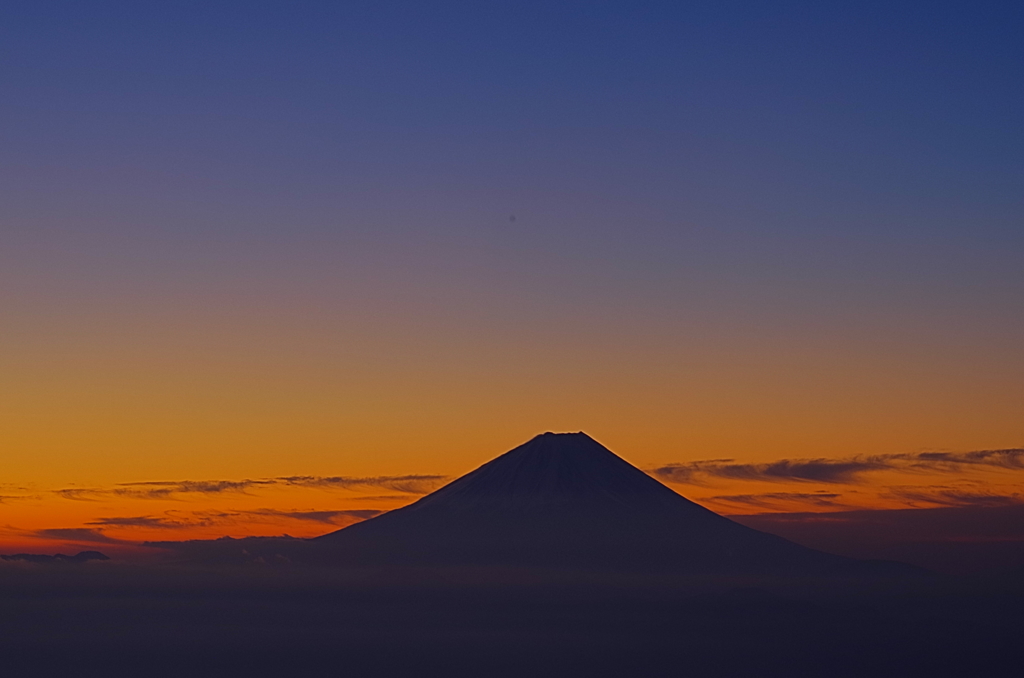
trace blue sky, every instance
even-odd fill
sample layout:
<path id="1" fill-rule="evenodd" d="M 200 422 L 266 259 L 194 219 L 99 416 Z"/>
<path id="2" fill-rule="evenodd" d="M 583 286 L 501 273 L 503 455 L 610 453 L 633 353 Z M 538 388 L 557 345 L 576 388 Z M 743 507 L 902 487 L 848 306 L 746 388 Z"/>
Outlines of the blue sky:
<path id="1" fill-rule="evenodd" d="M 439 383 L 449 412 L 467 406 L 482 430 L 510 415 L 508 402 L 485 394 L 526 389 L 530 379 L 552 397 L 495 445 L 496 450 L 545 428 L 611 422 L 602 438 L 617 444 L 630 426 L 658 426 L 657 449 L 670 450 L 691 434 L 671 426 L 667 412 L 698 406 L 680 393 L 725 384 L 706 399 L 716 427 L 731 410 L 753 438 L 767 402 L 789 406 L 791 431 L 806 425 L 820 433 L 794 452 L 781 437 L 773 454 L 829 454 L 820 441 L 887 420 L 873 441 L 893 430 L 892 453 L 945 444 L 960 449 L 1021 443 L 1012 412 L 1021 401 L 1024 276 L 1023 8 L 1008 2 L 684 3 L 213 2 L 117 3 L 8 2 L 0 18 L 0 317 L 8 402 L 20 407 L 28 383 L 41 388 L 32 421 L 49 421 L 44 408 L 70 392 L 51 420 L 93 407 L 95 388 L 108 389 L 110 412 L 149 392 L 149 415 L 216 390 L 286 406 L 282 392 L 328 412 L 334 402 L 316 388 L 355 398 L 373 382 L 386 393 L 422 393 Z M 241 355 L 296 379 L 253 383 L 210 367 Z M 413 421 L 401 445 L 416 436 L 416 404 L 380 394 L 375 422 Z M 612 427 L 613 396 L 573 390 L 583 384 L 618 384 L 633 413 Z M 362 376 L 317 383 L 318 368 L 350 357 Z M 30 461 L 33 429 L 25 424 L 8 444 Z M 853 400 L 836 399 L 826 417 L 823 395 L 847 388 Z M 160 399 L 172 375 L 193 381 Z M 887 417 L 902 407 L 911 413 L 903 424 Z M 149 445 L 130 436 L 111 448 Z M 751 389 L 763 394 L 749 402 L 736 393 Z M 324 432 L 322 446 L 346 444 Z"/>

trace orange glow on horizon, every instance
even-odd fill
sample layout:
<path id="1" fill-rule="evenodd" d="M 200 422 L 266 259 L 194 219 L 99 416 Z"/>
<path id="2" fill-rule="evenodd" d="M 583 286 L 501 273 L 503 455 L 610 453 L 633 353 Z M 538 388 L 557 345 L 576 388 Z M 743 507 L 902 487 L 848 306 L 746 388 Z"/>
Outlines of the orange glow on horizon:
<path id="1" fill-rule="evenodd" d="M 0 553 L 21 551 L 46 553 L 98 550 L 109 555 L 140 558 L 154 553 L 138 545 L 147 542 L 288 535 L 301 538 L 317 536 L 407 504 L 448 481 L 450 477 L 426 474 L 404 474 L 396 476 L 312 476 L 194 481 L 147 481 L 106 485 L 53 488 L 21 488 L 4 496 L 5 529 L 0 530 Z M 926 467 L 931 457 L 916 455 L 858 462 L 870 469 L 846 475 L 850 460 L 787 461 L 787 468 L 806 463 L 827 476 L 822 479 L 773 476 L 775 466 L 716 461 L 679 466 L 692 478 L 668 466 L 648 472 L 685 496 L 725 516 L 783 512 L 818 513 L 863 509 L 892 509 L 1024 502 L 1019 490 L 1024 479 L 1024 452 L 1009 450 L 983 464 L 945 461 Z"/>

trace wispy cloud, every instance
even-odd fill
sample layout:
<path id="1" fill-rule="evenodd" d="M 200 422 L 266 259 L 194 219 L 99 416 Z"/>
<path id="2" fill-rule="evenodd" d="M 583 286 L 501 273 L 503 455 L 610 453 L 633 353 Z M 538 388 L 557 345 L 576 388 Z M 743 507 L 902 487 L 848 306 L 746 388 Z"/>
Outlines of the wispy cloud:
<path id="1" fill-rule="evenodd" d="M 33 536 L 44 539 L 83 543 L 122 544 L 123 541 L 104 534 L 102 530 L 87 528 L 55 528 L 38 530 L 31 533 Z"/>
<path id="2" fill-rule="evenodd" d="M 69 500 L 84 501 L 96 501 L 112 497 L 164 500 L 175 499 L 190 495 L 252 494 L 254 490 L 271 487 L 300 487 L 330 490 L 353 490 L 373 488 L 410 495 L 423 495 L 439 487 L 448 477 L 440 475 L 415 474 L 411 475 L 362 477 L 350 476 L 290 476 L 262 479 L 185 481 L 150 481 L 123 483 L 107 488 L 62 488 L 54 491 L 57 495 Z"/>
<path id="3" fill-rule="evenodd" d="M 252 515 L 256 515 L 285 518 L 294 520 L 309 521 L 335 525 L 361 521 L 380 515 L 384 511 L 367 509 L 347 510 L 297 510 L 287 511 L 272 509 L 261 509 L 263 510 L 243 512 Z"/>
<path id="4" fill-rule="evenodd" d="M 1024 448 L 1011 448 L 1013 449 L 984 450 L 961 453 L 941 452 L 924 452 L 913 455 L 891 455 L 895 457 L 903 456 L 912 461 L 915 465 L 929 470 L 944 469 L 955 471 L 962 469 L 966 465 L 979 465 L 1018 470 L 1024 469 Z"/>
<path id="5" fill-rule="evenodd" d="M 166 516 L 146 516 L 112 517 L 102 518 L 85 523 L 103 528 L 112 527 L 118 528 L 133 527 L 146 528 L 177 529 L 208 525 L 213 523 L 208 519 L 183 519 L 165 515 Z"/>
<path id="6" fill-rule="evenodd" d="M 914 487 L 891 487 L 887 489 L 887 495 L 905 502 L 912 506 L 916 506 L 922 504 L 936 506 L 967 507 L 971 506 L 988 507 L 1008 506 L 1024 504 L 1024 495 L 1017 493 L 1006 495 L 991 492 L 977 486 L 916 486 Z"/>
<path id="7" fill-rule="evenodd" d="M 63 498 L 76 501 L 97 501 L 105 494 L 109 494 L 109 491 L 98 488 L 65 488 L 54 490 L 54 493 Z"/>
<path id="8" fill-rule="evenodd" d="M 886 464 L 872 460 L 833 460 L 823 459 L 801 460 L 784 460 L 762 464 L 740 463 L 730 460 L 699 461 L 680 464 L 669 464 L 649 471 L 654 475 L 668 482 L 683 484 L 702 485 L 708 477 L 738 480 L 805 481 L 831 483 L 847 483 L 856 481 L 859 475 L 868 471 L 884 469 Z"/>
<path id="9" fill-rule="evenodd" d="M 743 463 L 730 459 L 707 460 L 663 465 L 648 472 L 664 481 L 679 484 L 702 485 L 712 478 L 739 480 L 782 482 L 807 482 L 849 484 L 861 482 L 866 474 L 882 471 L 898 471 L 910 473 L 960 473 L 969 468 L 983 467 L 997 469 L 1024 470 L 1024 449 L 985 450 L 959 453 L 951 452 L 932 452 L 863 456 L 835 459 L 785 459 L 764 463 Z"/>
<path id="10" fill-rule="evenodd" d="M 247 479 L 239 481 L 218 480 L 208 481 L 155 481 L 123 483 L 111 491 L 114 495 L 142 498 L 165 499 L 177 494 L 207 494 L 244 493 L 251 488 L 276 484 L 276 480 L 251 480 Z"/>
<path id="11" fill-rule="evenodd" d="M 838 493 L 821 492 L 811 493 L 775 492 L 774 493 L 721 495 L 705 498 L 700 501 L 721 504 L 737 505 L 760 508 L 775 508 L 781 505 L 805 504 L 817 507 L 835 508 L 845 506 L 838 500 L 843 496 Z"/>
<path id="12" fill-rule="evenodd" d="M 197 511 L 193 512 L 169 511 L 159 515 L 104 517 L 85 523 L 101 530 L 105 528 L 188 529 L 246 522 L 275 522 L 281 519 L 321 523 L 329 525 L 347 525 L 377 516 L 383 511 L 366 509 L 346 510 L 287 510 L 264 508 L 266 509 L 220 511 Z"/>
<path id="13" fill-rule="evenodd" d="M 224 481 L 153 481 L 122 483 L 110 488 L 66 488 L 55 490 L 56 494 L 66 499 L 81 501 L 96 501 L 111 497 L 117 497 L 141 499 L 173 499 L 182 494 L 205 494 L 246 493 L 250 488 L 277 484 L 272 480 L 258 480 Z"/>
<path id="14" fill-rule="evenodd" d="M 297 486 L 330 489 L 344 489 L 377 488 L 409 494 L 419 495 L 428 493 L 439 487 L 448 477 L 440 475 L 402 475 L 400 476 L 383 476 L 363 477 L 341 476 L 324 477 L 316 476 L 295 476 L 275 478 L 274 482 Z"/>

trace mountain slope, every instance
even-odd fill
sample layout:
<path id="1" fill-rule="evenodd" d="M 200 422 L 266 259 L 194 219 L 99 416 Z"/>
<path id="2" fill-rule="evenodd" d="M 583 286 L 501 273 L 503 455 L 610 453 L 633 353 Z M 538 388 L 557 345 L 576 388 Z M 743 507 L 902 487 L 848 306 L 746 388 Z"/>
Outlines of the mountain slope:
<path id="1" fill-rule="evenodd" d="M 439 565 L 469 565 L 719 573 L 823 573 L 847 570 L 858 562 L 815 551 L 735 523 L 692 502 L 626 462 L 583 433 L 563 434 L 544 433 L 412 504 L 314 540 L 317 550 L 335 560 L 366 564 Z"/>

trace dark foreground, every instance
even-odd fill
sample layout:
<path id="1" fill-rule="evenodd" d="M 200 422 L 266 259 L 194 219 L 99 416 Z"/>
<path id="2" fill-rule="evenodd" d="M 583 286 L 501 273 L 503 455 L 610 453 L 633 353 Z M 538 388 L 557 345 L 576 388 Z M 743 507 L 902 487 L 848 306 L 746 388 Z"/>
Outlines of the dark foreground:
<path id="1" fill-rule="evenodd" d="M 1019 676 L 1024 657 L 1024 577 L 1013 575 L 983 580 L 926 579 L 900 582 L 716 581 L 633 579 L 462 571 L 386 574 L 268 568 L 189 570 L 90 563 L 81 566 L 24 564 L 0 567 L 0 653 L 5 675 L 14 676 L 680 676 Z"/>

